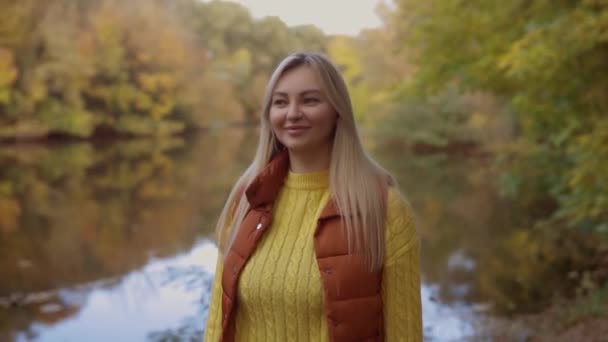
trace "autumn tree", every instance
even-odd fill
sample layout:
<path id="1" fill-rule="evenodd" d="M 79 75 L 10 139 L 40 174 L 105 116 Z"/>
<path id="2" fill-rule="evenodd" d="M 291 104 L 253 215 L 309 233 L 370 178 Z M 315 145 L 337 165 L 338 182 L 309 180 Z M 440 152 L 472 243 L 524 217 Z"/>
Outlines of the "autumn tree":
<path id="1" fill-rule="evenodd" d="M 450 84 L 457 84 L 462 91 L 479 90 L 490 92 L 503 101 L 506 115 L 512 115 L 516 121 L 519 134 L 518 143 L 505 155 L 510 172 L 504 177 L 506 188 L 517 196 L 524 207 L 545 207 L 545 216 L 569 226 L 608 232 L 608 185 L 602 176 L 608 168 L 608 99 L 605 95 L 608 91 L 608 80 L 605 76 L 608 60 L 606 28 L 608 24 L 608 2 L 601 0 L 553 1 L 544 0 L 503 2 L 491 1 L 428 1 L 398 0 L 396 15 L 402 43 L 415 50 L 416 88 L 427 94 L 435 94 Z"/>

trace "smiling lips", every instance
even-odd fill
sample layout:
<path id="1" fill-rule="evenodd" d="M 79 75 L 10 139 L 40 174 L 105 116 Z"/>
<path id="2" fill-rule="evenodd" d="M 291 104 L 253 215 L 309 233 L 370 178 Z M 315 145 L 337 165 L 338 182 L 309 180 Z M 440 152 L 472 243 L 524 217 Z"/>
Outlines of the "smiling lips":
<path id="1" fill-rule="evenodd" d="M 308 129 L 310 128 L 306 126 L 289 126 L 284 128 L 287 133 L 291 135 L 297 135 L 302 133 Z"/>

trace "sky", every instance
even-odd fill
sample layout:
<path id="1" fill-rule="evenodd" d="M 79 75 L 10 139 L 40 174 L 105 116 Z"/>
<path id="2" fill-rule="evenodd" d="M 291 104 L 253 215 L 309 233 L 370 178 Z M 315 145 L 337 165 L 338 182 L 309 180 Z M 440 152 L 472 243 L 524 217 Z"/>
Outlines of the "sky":
<path id="1" fill-rule="evenodd" d="M 229 0 L 241 4 L 249 8 L 254 17 L 259 18 L 267 16 L 277 16 L 289 26 L 308 24 L 313 24 L 321 29 L 327 34 L 342 34 L 357 35 L 362 28 L 371 28 L 380 26 L 381 22 L 379 17 L 375 14 L 375 7 L 380 0 Z"/>

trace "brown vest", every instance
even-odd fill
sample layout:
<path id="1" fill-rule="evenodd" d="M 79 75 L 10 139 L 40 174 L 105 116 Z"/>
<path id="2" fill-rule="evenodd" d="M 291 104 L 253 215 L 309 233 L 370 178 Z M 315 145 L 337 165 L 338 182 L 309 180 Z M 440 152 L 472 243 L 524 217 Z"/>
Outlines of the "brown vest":
<path id="1" fill-rule="evenodd" d="M 314 247 L 324 289 L 325 312 L 328 323 L 329 337 L 331 341 L 384 341 L 383 305 L 381 294 L 382 271 L 369 272 L 362 255 L 349 253 L 346 238 L 343 231 L 339 212 L 334 201 L 330 200 L 319 217 L 314 236 Z M 235 327 L 237 304 L 237 288 L 240 275 L 263 235 L 271 225 L 273 204 L 282 187 L 289 168 L 288 152 L 283 151 L 274 158 L 245 191 L 251 208 L 244 219 L 233 244 L 225 257 L 222 279 L 222 326 L 221 341 L 231 342 L 235 340 Z"/>

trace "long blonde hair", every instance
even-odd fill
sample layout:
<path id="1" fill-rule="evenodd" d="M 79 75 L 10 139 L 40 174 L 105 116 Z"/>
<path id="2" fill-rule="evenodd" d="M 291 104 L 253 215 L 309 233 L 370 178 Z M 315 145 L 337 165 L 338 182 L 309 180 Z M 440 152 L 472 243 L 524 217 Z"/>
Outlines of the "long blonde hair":
<path id="1" fill-rule="evenodd" d="M 329 172 L 330 191 L 340 211 L 348 241 L 349 251 L 365 254 L 370 270 L 376 270 L 382 267 L 385 252 L 384 233 L 387 206 L 385 193 L 382 189 L 396 184 L 394 178 L 365 152 L 357 130 L 350 98 L 346 84 L 337 68 L 321 53 L 305 53 L 299 52 L 287 56 L 274 71 L 268 83 L 263 100 L 259 141 L 253 161 L 231 190 L 217 223 L 218 243 L 225 256 L 249 208 L 245 194 L 238 189 L 245 189 L 283 147 L 272 131 L 269 119 L 269 113 L 273 92 L 278 81 L 285 72 L 302 65 L 308 66 L 317 72 L 327 99 L 338 114 L 333 143 Z M 240 193 L 242 198 L 236 198 Z"/>

